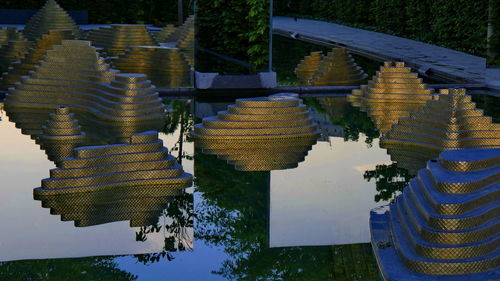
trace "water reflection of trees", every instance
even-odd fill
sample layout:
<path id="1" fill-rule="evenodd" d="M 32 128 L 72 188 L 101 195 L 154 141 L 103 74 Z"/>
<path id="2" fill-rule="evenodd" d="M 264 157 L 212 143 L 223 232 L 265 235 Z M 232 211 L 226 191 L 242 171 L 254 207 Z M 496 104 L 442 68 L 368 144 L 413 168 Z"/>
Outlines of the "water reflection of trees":
<path id="1" fill-rule="evenodd" d="M 0 262 L 0 280 L 19 281 L 32 280 L 43 281 L 47 280 L 54 281 L 65 281 L 70 280 L 87 281 L 103 281 L 107 280 L 128 281 L 137 280 L 137 276 L 117 268 L 117 263 L 113 262 L 114 257 L 90 257 L 88 258 L 65 259 L 28 260 L 20 261 Z"/>
<path id="2" fill-rule="evenodd" d="M 182 164 L 182 159 L 192 160 L 193 156 L 185 152 L 182 145 L 186 142 L 193 142 L 190 138 L 189 133 L 191 131 L 194 124 L 194 117 L 192 113 L 191 106 L 191 102 L 188 100 L 164 100 L 164 102 L 169 109 L 170 109 L 169 118 L 170 119 L 166 122 L 162 132 L 168 135 L 172 134 L 177 131 L 179 131 L 179 135 L 177 141 L 172 148 L 170 148 L 171 153 L 178 151 L 177 159 L 180 164 Z"/>
<path id="3" fill-rule="evenodd" d="M 230 280 L 363 280 L 379 280 L 376 264 L 371 252 L 370 244 L 362 244 L 335 246 L 311 246 L 275 248 L 269 248 L 268 232 L 269 228 L 269 207 L 270 172 L 245 172 L 237 171 L 225 162 L 212 155 L 207 155 L 195 153 L 195 180 L 197 191 L 202 193 L 203 201 L 196 205 L 197 220 L 195 235 L 197 239 L 204 240 L 208 245 L 222 247 L 229 256 L 214 273 Z"/>
<path id="4" fill-rule="evenodd" d="M 383 201 L 387 201 L 389 200 L 393 201 L 396 197 L 403 189 L 408 183 L 413 176 L 405 169 L 397 167 L 397 163 L 393 163 L 389 165 L 382 164 L 376 166 L 375 170 L 371 170 L 365 171 L 363 177 L 368 181 L 375 180 L 377 193 L 374 198 L 375 202 Z"/>

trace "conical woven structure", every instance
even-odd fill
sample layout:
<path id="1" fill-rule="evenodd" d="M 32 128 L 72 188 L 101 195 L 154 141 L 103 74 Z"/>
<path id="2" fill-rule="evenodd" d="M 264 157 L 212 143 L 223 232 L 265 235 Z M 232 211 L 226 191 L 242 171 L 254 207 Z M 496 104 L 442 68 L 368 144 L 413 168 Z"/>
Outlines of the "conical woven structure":
<path id="1" fill-rule="evenodd" d="M 195 19 L 194 15 L 190 15 L 184 22 L 182 25 L 176 28 L 166 36 L 162 36 L 158 37 L 157 36 L 158 42 L 162 43 L 171 42 L 176 42 L 183 38 L 192 30 L 194 30 Z M 166 29 L 165 33 L 171 29 L 171 27 L 167 26 Z"/>
<path id="2" fill-rule="evenodd" d="M 262 98 L 237 99 L 235 105 L 230 105 L 226 111 L 219 112 L 217 116 L 204 118 L 202 123 L 195 125 L 191 135 L 195 141 L 195 146 L 202 149 L 204 153 L 214 154 L 234 165 L 238 170 L 257 171 L 263 171 L 292 168 L 297 166 L 299 162 L 303 161 L 308 151 L 316 141 L 320 134 L 317 126 L 313 121 L 307 109 L 297 97 L 280 94 Z"/>
<path id="3" fill-rule="evenodd" d="M 88 41 L 66 40 L 52 49 L 30 77 L 23 77 L 21 83 L 16 84 L 15 88 L 9 90 L 5 102 L 7 107 L 22 107 L 43 109 L 64 106 L 71 107 L 73 111 L 90 115 L 97 119 L 109 122 L 124 122 L 128 124 L 138 122 L 148 122 L 162 120 L 165 116 L 165 109 L 156 89 L 143 74 L 115 74 L 118 72 L 109 67 L 98 55 L 95 48 Z"/>
<path id="4" fill-rule="evenodd" d="M 7 71 L 8 68 L 11 63 L 19 60 L 26 56 L 32 44 L 31 42 L 24 40 L 11 40 L 6 44 L 0 47 L 0 69 Z"/>
<path id="5" fill-rule="evenodd" d="M 427 87 L 418 76 L 418 74 L 411 72 L 411 67 L 405 67 L 404 62 L 385 62 L 384 64 L 368 84 L 361 86 L 361 90 L 353 90 L 351 95 L 348 96 L 348 100 L 352 102 L 353 106 L 360 106 L 362 111 L 366 111 L 373 121 L 382 135 L 385 135 L 392 125 L 397 122 L 399 118 L 408 116 L 409 111 L 416 109 L 418 106 L 423 104 L 434 96 L 434 90 Z"/>
<path id="6" fill-rule="evenodd" d="M 190 70 L 188 64 L 180 50 L 176 48 L 153 46 L 132 46 L 124 53 L 119 55 L 119 57 L 113 61 L 113 66 L 123 72 L 146 74 L 155 86 L 160 87 L 178 87 L 185 86 L 189 83 L 190 75 Z"/>
<path id="7" fill-rule="evenodd" d="M 33 46 L 20 61 L 13 62 L 9 67 L 6 73 L 3 73 L 0 82 L 0 89 L 5 90 L 14 86 L 14 84 L 21 81 L 21 77 L 28 75 L 30 71 L 34 70 L 36 65 L 38 65 L 39 61 L 44 57 L 47 51 L 51 49 L 55 45 L 60 44 L 62 40 L 75 38 L 70 30 L 52 30 L 47 34 L 43 35 L 40 39 L 37 39 Z"/>
<path id="8" fill-rule="evenodd" d="M 90 31 L 87 37 L 92 43 L 95 46 L 103 48 L 109 56 L 115 56 L 121 53 L 124 53 L 127 48 L 131 46 L 156 46 L 156 43 L 148 32 L 145 25 L 112 24 L 110 27 L 103 27 Z"/>
<path id="9" fill-rule="evenodd" d="M 5 45 L 10 41 L 12 40 L 21 41 L 25 40 L 24 36 L 23 35 L 17 28 L 13 27 L 8 27 L 4 28 L 0 28 L 0 46 Z"/>
<path id="10" fill-rule="evenodd" d="M 498 269 L 500 258 L 500 231 L 498 227 L 500 220 L 498 215 L 500 183 L 500 149 L 468 149 L 444 151 L 437 159 L 429 161 L 426 169 L 420 170 L 417 177 L 412 179 L 404 191 L 388 209 L 374 209 L 370 218 L 372 241 L 382 274 L 386 280 L 443 280 L 448 281 L 485 280 L 498 280 Z"/>
<path id="11" fill-rule="evenodd" d="M 34 40 L 39 38 L 43 35 L 48 33 L 51 30 L 71 30 L 76 38 L 82 38 L 83 34 L 74 21 L 54 0 L 48 0 L 42 8 L 34 15 L 30 19 L 26 24 L 23 32 L 26 38 L 30 40 Z"/>
<path id="12" fill-rule="evenodd" d="M 320 86 L 330 86 L 353 85 L 359 85 L 365 81 L 368 75 L 356 64 L 354 60 L 345 48 L 337 48 L 328 53 L 322 60 L 314 74 L 310 79 L 308 83 L 309 85 Z"/>
<path id="13" fill-rule="evenodd" d="M 190 67 L 194 67 L 194 50 L 195 34 L 194 25 L 193 27 L 188 29 L 182 38 L 180 38 L 176 45 L 177 47 L 181 49 L 184 55 L 184 56 L 188 62 Z"/>
<path id="14" fill-rule="evenodd" d="M 300 61 L 300 62 L 295 69 L 294 72 L 301 82 L 305 84 L 309 83 L 310 80 L 319 67 L 320 64 L 323 59 L 323 55 L 321 51 L 312 51 L 309 56 L 305 56 L 304 59 Z"/>
<path id="15" fill-rule="evenodd" d="M 162 186 L 166 188 L 173 188 L 184 187 L 191 184 L 192 175 L 184 172 L 181 166 L 163 145 L 162 140 L 158 139 L 158 134 L 155 130 L 142 133 L 131 135 L 128 143 L 111 145 L 80 147 L 74 149 L 73 156 L 62 160 L 59 167 L 50 171 L 50 178 L 42 180 L 42 186 L 34 190 L 35 196 L 78 193 L 83 192 L 91 192 L 113 188 L 128 187 L 140 188 L 142 186 Z"/>
<path id="16" fill-rule="evenodd" d="M 39 136 L 38 142 L 41 144 L 41 148 L 45 150 L 49 160 L 57 162 L 72 155 L 72 150 L 77 146 L 83 143 L 85 139 L 85 133 L 81 131 L 81 127 L 78 123 L 78 121 L 70 111 L 68 107 L 57 107 L 55 113 L 50 114 L 45 126 L 42 127 L 42 132 Z"/>
<path id="17" fill-rule="evenodd" d="M 161 31 L 156 34 L 155 39 L 158 42 L 168 42 L 168 39 L 171 34 L 176 30 L 175 26 L 171 24 L 167 25 L 161 30 Z"/>
<path id="18" fill-rule="evenodd" d="M 477 109 L 475 103 L 471 102 L 471 96 L 466 94 L 466 89 L 443 89 L 438 96 L 437 100 L 429 100 L 426 104 L 419 107 L 416 111 L 412 111 L 409 117 L 400 118 L 398 123 L 393 126 L 386 136 L 381 138 L 381 145 L 390 144 L 399 144 L 409 146 L 418 146 L 433 149 L 439 151 L 450 149 L 465 148 L 493 148 L 500 147 L 500 124 L 496 123 L 492 123 L 492 118 L 484 115 L 482 109 Z"/>

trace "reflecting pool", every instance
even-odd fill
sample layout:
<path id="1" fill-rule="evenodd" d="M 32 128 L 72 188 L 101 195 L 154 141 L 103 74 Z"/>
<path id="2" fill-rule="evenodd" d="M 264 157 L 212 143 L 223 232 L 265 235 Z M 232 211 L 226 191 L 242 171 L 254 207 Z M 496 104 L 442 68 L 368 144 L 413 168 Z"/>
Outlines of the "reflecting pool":
<path id="1" fill-rule="evenodd" d="M 396 196 L 412 176 L 409 172 L 393 161 L 387 151 L 379 146 L 379 133 L 367 114 L 350 105 L 344 97 L 305 98 L 304 102 L 319 125 L 323 134 L 296 169 L 251 172 L 239 171 L 225 161 L 196 149 L 188 132 L 204 117 L 213 115 L 235 102 L 177 99 L 165 99 L 164 104 L 170 113 L 159 135 L 170 154 L 182 164 L 184 171 L 194 175 L 194 186 L 169 194 L 140 194 L 133 191 L 104 192 L 51 200 L 33 200 L 33 189 L 40 186 L 41 180 L 49 177 L 49 170 L 56 167 L 32 136 L 37 128 L 23 128 L 23 123 L 1 111 L 0 137 L 0 174 L 2 178 L 0 204 L 0 280 L 25 280 L 43 277 L 50 280 L 108 280 L 380 280 L 369 242 L 369 210 L 375 207 L 386 204 Z M 85 145 L 113 144 L 116 140 L 104 137 L 108 132 L 92 131 L 92 124 L 83 124 L 82 130 L 91 131 L 93 136 Z M 487 97 L 476 97 L 478 106 L 494 112 L 490 105 L 498 105 L 498 101 Z M 400 161 L 412 161 L 410 157 Z"/>

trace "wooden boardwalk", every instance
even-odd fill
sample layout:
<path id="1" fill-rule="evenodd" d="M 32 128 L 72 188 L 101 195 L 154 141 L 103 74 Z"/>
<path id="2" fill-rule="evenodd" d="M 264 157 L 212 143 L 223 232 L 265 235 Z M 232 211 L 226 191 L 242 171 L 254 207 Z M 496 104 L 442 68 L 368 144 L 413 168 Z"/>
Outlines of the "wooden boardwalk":
<path id="1" fill-rule="evenodd" d="M 486 59 L 461 52 L 417 41 L 381 33 L 321 21 L 283 17 L 273 17 L 273 33 L 296 38 L 297 39 L 322 45 L 346 47 L 349 51 L 380 61 L 387 60 L 401 60 L 417 70 L 421 74 L 437 77 L 449 82 L 462 83 L 485 83 Z"/>

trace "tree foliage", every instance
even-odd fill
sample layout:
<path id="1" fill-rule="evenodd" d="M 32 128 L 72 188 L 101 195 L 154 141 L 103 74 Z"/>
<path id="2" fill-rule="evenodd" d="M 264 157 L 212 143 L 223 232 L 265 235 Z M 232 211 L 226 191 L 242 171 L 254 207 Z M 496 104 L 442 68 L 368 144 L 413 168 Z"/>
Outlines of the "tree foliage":
<path id="1" fill-rule="evenodd" d="M 377 202 L 381 201 L 394 200 L 395 198 L 403 189 L 408 183 L 412 177 L 406 169 L 398 168 L 396 163 L 393 163 L 389 165 L 377 165 L 375 170 L 370 170 L 365 172 L 363 176 L 367 181 L 371 181 L 373 178 L 376 182 L 376 189 L 379 193 L 375 195 L 374 201 Z"/>

